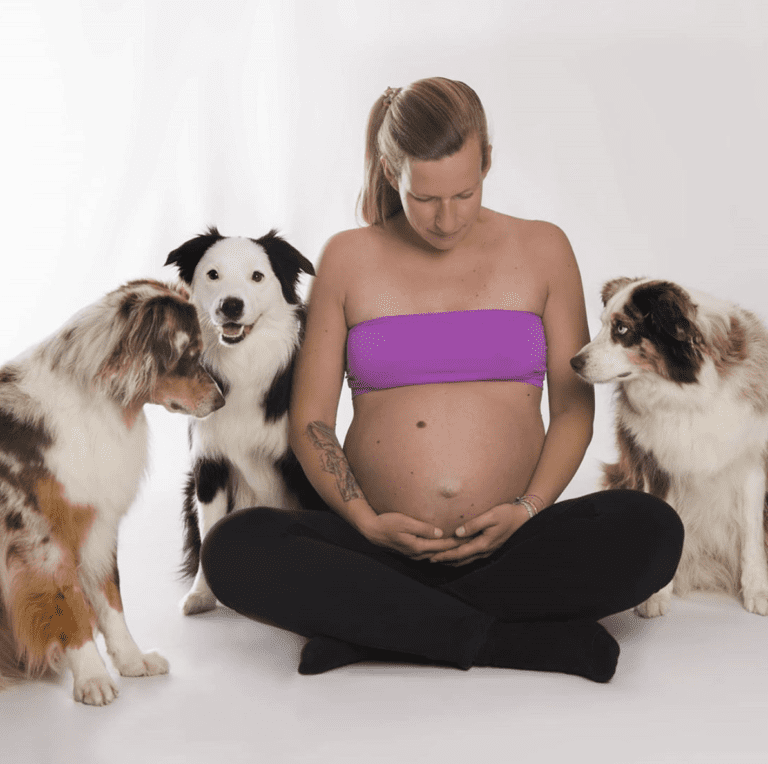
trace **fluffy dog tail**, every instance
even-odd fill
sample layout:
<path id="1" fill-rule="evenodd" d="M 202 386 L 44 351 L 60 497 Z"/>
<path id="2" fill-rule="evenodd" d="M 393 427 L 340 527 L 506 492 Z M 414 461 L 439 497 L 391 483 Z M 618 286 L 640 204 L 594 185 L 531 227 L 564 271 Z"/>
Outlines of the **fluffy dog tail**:
<path id="1" fill-rule="evenodd" d="M 195 502 L 195 479 L 194 474 L 190 472 L 186 485 L 182 515 L 184 539 L 183 544 L 183 559 L 179 569 L 179 575 L 181 579 L 187 579 L 195 576 L 199 566 L 201 539 Z"/>

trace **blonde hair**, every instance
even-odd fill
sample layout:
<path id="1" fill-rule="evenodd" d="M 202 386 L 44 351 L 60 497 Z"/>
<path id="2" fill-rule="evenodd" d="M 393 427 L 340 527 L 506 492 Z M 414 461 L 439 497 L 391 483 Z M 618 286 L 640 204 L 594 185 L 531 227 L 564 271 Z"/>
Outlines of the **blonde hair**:
<path id="1" fill-rule="evenodd" d="M 479 98 L 473 89 L 464 83 L 440 77 L 418 80 L 402 90 L 389 88 L 374 104 L 369 115 L 366 138 L 365 177 L 358 204 L 361 216 L 366 223 L 373 225 L 383 224 L 403 208 L 399 194 L 386 179 L 381 159 L 385 159 L 392 174 L 399 177 L 406 158 L 427 161 L 441 159 L 459 151 L 470 135 L 478 135 L 482 155 L 482 169 L 486 170 L 489 159 L 489 140 L 486 116 Z"/>

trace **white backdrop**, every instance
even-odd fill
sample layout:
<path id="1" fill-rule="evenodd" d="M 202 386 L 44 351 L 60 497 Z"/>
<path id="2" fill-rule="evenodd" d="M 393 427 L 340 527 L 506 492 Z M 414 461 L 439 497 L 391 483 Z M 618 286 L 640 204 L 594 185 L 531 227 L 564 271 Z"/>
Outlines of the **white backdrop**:
<path id="1" fill-rule="evenodd" d="M 732 299 L 768 318 L 764 299 L 767 255 L 768 13 L 760 0 L 377 0 L 0 0 L 2 278 L 0 282 L 0 360 L 4 361 L 54 329 L 74 311 L 130 277 L 174 275 L 161 267 L 168 251 L 213 222 L 226 234 L 258 236 L 275 226 L 313 261 L 329 235 L 356 224 L 354 207 L 362 176 L 364 126 L 369 108 L 380 91 L 426 76 L 442 75 L 467 81 L 479 92 L 490 118 L 495 163 L 486 183 L 486 205 L 514 215 L 551 220 L 568 233 L 581 265 L 592 329 L 597 330 L 600 284 L 620 274 L 666 277 Z M 338 424 L 343 431 L 350 409 L 347 392 Z"/>

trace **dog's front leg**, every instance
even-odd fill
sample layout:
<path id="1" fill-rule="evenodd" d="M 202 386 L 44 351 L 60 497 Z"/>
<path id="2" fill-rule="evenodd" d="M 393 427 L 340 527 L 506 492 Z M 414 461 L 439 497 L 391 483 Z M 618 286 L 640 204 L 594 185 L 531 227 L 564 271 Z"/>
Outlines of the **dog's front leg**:
<path id="1" fill-rule="evenodd" d="M 673 581 L 666 586 L 654 594 L 644 602 L 635 608 L 636 613 L 642 617 L 647 618 L 657 617 L 666 614 L 669 610 L 671 603 L 673 588 Z"/>
<path id="2" fill-rule="evenodd" d="M 169 665 L 166 659 L 157 652 L 142 653 L 129 631 L 124 616 L 116 561 L 112 574 L 98 584 L 88 587 L 89 599 L 93 605 L 96 613 L 98 626 L 105 639 L 107 650 L 115 666 L 121 675 L 130 677 L 149 676 L 168 673 Z"/>
<path id="3" fill-rule="evenodd" d="M 768 562 L 766 558 L 764 520 L 766 488 L 766 479 L 764 471 L 760 466 L 756 466 L 750 473 L 745 483 L 744 490 L 737 498 L 737 510 L 740 514 L 741 542 L 741 579 L 744 607 L 750 612 L 762 615 L 768 615 Z"/>
<path id="4" fill-rule="evenodd" d="M 92 604 L 86 598 L 74 571 L 61 569 L 73 584 L 61 586 L 52 578 L 44 582 L 35 593 L 34 606 L 45 626 L 38 629 L 38 637 L 46 633 L 56 636 L 64 646 L 64 661 L 73 673 L 73 693 L 75 700 L 90 705 L 102 706 L 110 703 L 118 696 L 118 689 L 100 656 L 93 638 L 93 631 L 95 616 Z"/>
<path id="5" fill-rule="evenodd" d="M 229 497 L 228 493 L 232 469 L 230 464 L 224 460 L 212 461 L 201 459 L 195 466 L 194 497 L 195 515 L 201 543 L 212 526 L 227 514 Z M 198 558 L 197 569 L 192 587 L 180 604 L 184 615 L 191 615 L 214 609 L 216 605 L 216 599 L 207 582 Z"/>

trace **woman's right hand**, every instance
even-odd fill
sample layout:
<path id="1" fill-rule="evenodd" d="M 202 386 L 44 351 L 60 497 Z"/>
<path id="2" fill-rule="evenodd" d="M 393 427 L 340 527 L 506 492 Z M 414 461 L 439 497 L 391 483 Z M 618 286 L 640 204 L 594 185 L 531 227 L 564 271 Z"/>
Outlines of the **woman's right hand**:
<path id="1" fill-rule="evenodd" d="M 442 530 L 431 524 L 417 520 L 401 513 L 390 512 L 377 515 L 367 521 L 359 530 L 373 544 L 393 550 L 415 560 L 429 559 L 434 554 L 456 548 L 465 542 L 455 537 L 442 538 L 443 534 Z"/>

